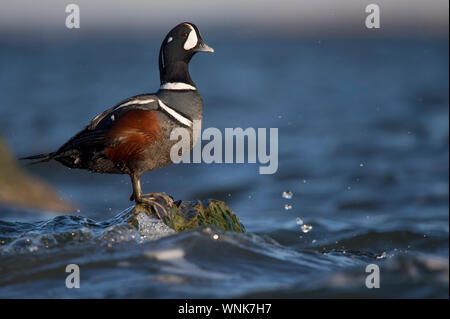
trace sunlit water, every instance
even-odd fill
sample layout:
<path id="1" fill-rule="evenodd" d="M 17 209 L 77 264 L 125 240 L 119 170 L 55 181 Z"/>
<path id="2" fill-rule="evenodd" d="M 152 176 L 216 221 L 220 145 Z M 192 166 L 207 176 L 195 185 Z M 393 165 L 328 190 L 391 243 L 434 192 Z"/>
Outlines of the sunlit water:
<path id="1" fill-rule="evenodd" d="M 204 98 L 204 127 L 279 127 L 279 169 L 275 175 L 259 175 L 257 164 L 194 164 L 174 165 L 146 174 L 143 179 L 144 191 L 165 191 L 178 200 L 215 198 L 226 201 L 243 221 L 247 234 L 227 233 L 208 227 L 176 234 L 156 220 L 141 220 L 141 230 L 128 225 L 120 213 L 128 206 L 131 187 L 127 176 L 101 175 L 68 169 L 54 163 L 30 167 L 32 172 L 51 182 L 64 197 L 79 205 L 77 216 L 55 216 L 5 207 L 0 210 L 0 297 L 448 297 L 449 266 L 448 261 L 448 175 L 448 42 L 439 40 L 263 39 L 241 40 L 210 36 L 216 54 L 196 56 L 192 62 L 191 73 Z M 47 42 L 0 39 L 0 93 L 0 131 L 18 156 L 53 150 L 100 112 L 125 97 L 156 90 L 158 81 L 156 62 L 159 41 L 117 37 L 113 39 L 56 40 Z M 66 289 L 65 266 L 74 263 L 81 268 L 81 289 Z M 366 289 L 366 265 L 376 263 L 381 269 L 380 289 Z"/>

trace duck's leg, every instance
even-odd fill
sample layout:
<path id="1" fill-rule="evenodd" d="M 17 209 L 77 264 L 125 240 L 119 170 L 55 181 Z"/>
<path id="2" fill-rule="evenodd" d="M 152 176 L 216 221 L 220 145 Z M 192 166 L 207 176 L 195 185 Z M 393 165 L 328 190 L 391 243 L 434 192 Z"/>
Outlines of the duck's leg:
<path id="1" fill-rule="evenodd" d="M 130 197 L 130 201 L 136 200 L 136 202 L 139 202 L 140 201 L 142 197 L 142 193 L 140 181 L 140 174 L 137 174 L 134 173 L 130 174 L 133 190 L 133 192 L 131 196 Z"/>
<path id="2" fill-rule="evenodd" d="M 140 181 L 140 174 L 130 174 L 131 179 L 133 188 L 133 193 L 130 198 L 131 201 L 135 199 L 136 204 L 145 204 L 151 207 L 151 208 L 158 217 L 158 218 L 162 220 L 161 214 L 167 215 L 167 211 L 166 207 L 170 207 L 173 203 L 173 199 L 169 196 L 164 193 L 158 193 L 142 194 L 142 191 Z"/>

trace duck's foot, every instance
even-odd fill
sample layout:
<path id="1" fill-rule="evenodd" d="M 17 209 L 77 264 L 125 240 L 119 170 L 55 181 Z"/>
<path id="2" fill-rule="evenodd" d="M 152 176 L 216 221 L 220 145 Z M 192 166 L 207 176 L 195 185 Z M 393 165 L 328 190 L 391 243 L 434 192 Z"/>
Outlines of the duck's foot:
<path id="1" fill-rule="evenodd" d="M 168 210 L 174 203 L 173 198 L 168 195 L 164 193 L 150 193 L 148 194 L 144 194 L 135 202 L 138 204 L 142 204 L 146 205 L 150 207 L 153 213 L 155 213 L 158 218 L 163 221 L 168 215 Z"/>

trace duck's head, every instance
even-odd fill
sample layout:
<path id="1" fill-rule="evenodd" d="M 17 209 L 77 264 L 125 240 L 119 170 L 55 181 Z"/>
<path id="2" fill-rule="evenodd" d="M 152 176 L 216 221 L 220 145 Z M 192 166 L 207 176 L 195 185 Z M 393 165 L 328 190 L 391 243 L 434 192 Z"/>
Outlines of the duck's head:
<path id="1" fill-rule="evenodd" d="M 198 52 L 214 52 L 214 50 L 204 42 L 197 27 L 192 23 L 184 22 L 174 27 L 165 37 L 161 45 L 159 56 L 159 64 L 161 84 L 172 82 L 180 82 L 192 85 L 194 85 L 188 73 L 188 65 L 193 55 Z"/>

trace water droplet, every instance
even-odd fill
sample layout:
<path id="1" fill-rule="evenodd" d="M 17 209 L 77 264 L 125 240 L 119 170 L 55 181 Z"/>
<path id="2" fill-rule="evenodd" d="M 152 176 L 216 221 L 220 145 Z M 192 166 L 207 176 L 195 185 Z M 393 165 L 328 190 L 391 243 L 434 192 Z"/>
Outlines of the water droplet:
<path id="1" fill-rule="evenodd" d="M 299 225 L 303 225 L 303 219 L 299 217 L 297 217 L 296 220 L 296 224 Z"/>
<path id="2" fill-rule="evenodd" d="M 286 204 L 285 203 L 284 209 L 287 210 L 291 210 L 292 209 L 292 205 Z"/>
<path id="3" fill-rule="evenodd" d="M 219 236 L 218 234 L 214 234 L 213 237 L 214 240 L 216 240 L 220 237 Z"/>
<path id="4" fill-rule="evenodd" d="M 347 186 L 347 190 L 351 190 L 351 186 Z"/>
<path id="5" fill-rule="evenodd" d="M 79 213 L 81 212 L 80 209 L 77 209 L 76 212 Z"/>
<path id="6" fill-rule="evenodd" d="M 384 252 L 380 255 L 376 256 L 376 259 L 382 259 L 386 258 L 386 252 Z"/>
<path id="7" fill-rule="evenodd" d="M 285 199 L 291 199 L 293 197 L 293 193 L 290 191 L 285 191 L 282 193 L 282 197 Z"/>
<path id="8" fill-rule="evenodd" d="M 364 167 L 364 163 L 360 163 L 359 165 L 360 167 Z"/>
<path id="9" fill-rule="evenodd" d="M 36 246 L 33 246 L 29 247 L 28 251 L 29 249 L 29 252 L 34 252 L 38 250 L 39 248 Z"/>
<path id="10" fill-rule="evenodd" d="M 306 178 L 305 180 L 304 178 L 303 183 L 306 184 L 307 182 Z"/>
<path id="11" fill-rule="evenodd" d="M 313 241 L 312 239 L 312 243 L 316 243 L 316 242 L 315 238 Z"/>
<path id="12" fill-rule="evenodd" d="M 301 230 L 304 232 L 302 233 L 308 233 L 312 228 L 312 226 L 311 225 L 304 224 L 301 226 Z"/>

